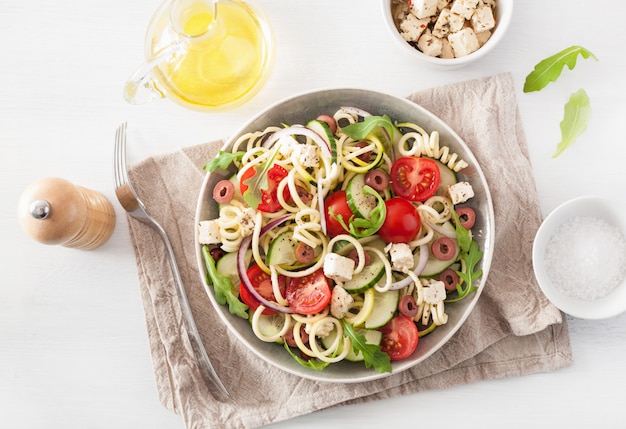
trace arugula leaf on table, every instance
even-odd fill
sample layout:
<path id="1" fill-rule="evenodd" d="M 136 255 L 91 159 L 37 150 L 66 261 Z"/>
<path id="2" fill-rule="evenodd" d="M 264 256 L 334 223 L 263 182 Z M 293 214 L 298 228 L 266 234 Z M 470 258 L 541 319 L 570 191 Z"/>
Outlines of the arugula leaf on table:
<path id="1" fill-rule="evenodd" d="M 351 339 L 353 351 L 358 354 L 359 352 L 362 354 L 366 368 L 374 367 L 375 370 L 380 373 L 387 372 L 392 372 L 391 361 L 389 355 L 382 351 L 380 345 L 371 344 L 367 343 L 364 335 L 357 333 L 352 325 L 341 319 L 341 322 L 345 336 Z"/>
<path id="2" fill-rule="evenodd" d="M 218 273 L 214 259 L 210 254 L 209 247 L 205 245 L 202 248 L 202 254 L 207 270 L 208 279 L 213 286 L 216 299 L 220 305 L 224 305 L 228 303 L 230 313 L 238 316 L 244 319 L 248 319 L 248 306 L 239 300 L 238 296 L 234 292 L 234 286 L 232 282 L 229 278 Z"/>
<path id="3" fill-rule="evenodd" d="M 539 62 L 531 73 L 526 78 L 523 90 L 526 93 L 540 90 L 547 86 L 550 82 L 555 82 L 561 74 L 563 69 L 566 64 L 571 71 L 576 65 L 578 55 L 580 55 L 585 59 L 592 58 L 597 61 L 597 57 L 588 50 L 580 46 L 571 46 Z"/>
<path id="4" fill-rule="evenodd" d="M 347 135 L 355 140 L 362 140 L 377 127 L 382 127 L 388 132 L 391 139 L 393 140 L 393 136 L 395 127 L 392 121 L 388 115 L 378 116 L 371 115 L 373 116 L 366 116 L 362 121 L 354 123 L 342 128 L 342 131 Z"/>
<path id="5" fill-rule="evenodd" d="M 241 159 L 245 152 L 237 152 L 233 153 L 225 151 L 220 150 L 217 156 L 203 166 L 204 171 L 213 172 L 219 168 L 226 170 L 232 162 L 236 161 Z"/>
<path id="6" fill-rule="evenodd" d="M 557 146 L 555 154 L 551 157 L 556 158 L 568 147 L 586 130 L 589 117 L 591 112 L 590 101 L 586 93 L 583 89 L 579 89 L 577 92 L 573 93 L 564 108 L 564 118 L 560 124 L 561 134 L 561 141 Z"/>

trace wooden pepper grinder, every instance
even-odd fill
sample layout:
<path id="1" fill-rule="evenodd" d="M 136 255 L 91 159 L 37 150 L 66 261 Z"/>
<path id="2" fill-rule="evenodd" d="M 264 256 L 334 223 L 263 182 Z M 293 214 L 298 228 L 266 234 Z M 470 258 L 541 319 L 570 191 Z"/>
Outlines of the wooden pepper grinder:
<path id="1" fill-rule="evenodd" d="M 51 245 L 59 244 L 66 247 L 87 250 L 95 249 L 103 244 L 110 238 L 115 226 L 115 211 L 109 200 L 99 192 L 75 185 L 61 178 L 46 178 L 35 182 L 25 189 L 19 200 L 18 209 L 19 222 L 26 233 L 39 242 Z"/>

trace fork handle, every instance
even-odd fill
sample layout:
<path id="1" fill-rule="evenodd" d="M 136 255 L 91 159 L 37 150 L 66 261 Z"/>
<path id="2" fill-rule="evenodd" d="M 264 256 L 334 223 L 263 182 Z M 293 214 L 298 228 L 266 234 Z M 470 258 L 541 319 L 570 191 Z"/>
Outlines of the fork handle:
<path id="1" fill-rule="evenodd" d="M 175 256 L 171 243 L 166 233 L 160 225 L 155 225 L 165 245 L 179 300 L 181 308 L 181 311 L 189 339 L 191 345 L 202 376 L 208 386 L 214 386 L 218 389 L 213 389 L 213 394 L 218 393 L 222 400 L 231 396 L 220 379 L 211 363 L 202 341 L 189 304 Z"/>

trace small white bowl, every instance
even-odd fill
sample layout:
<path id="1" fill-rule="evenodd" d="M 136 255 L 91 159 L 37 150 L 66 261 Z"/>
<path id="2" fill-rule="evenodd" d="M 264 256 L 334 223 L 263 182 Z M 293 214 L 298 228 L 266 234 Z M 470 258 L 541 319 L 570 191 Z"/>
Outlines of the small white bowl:
<path id="1" fill-rule="evenodd" d="M 495 16 L 496 26 L 492 31 L 492 35 L 486 43 L 477 50 L 469 55 L 457 58 L 442 58 L 426 55 L 403 39 L 394 21 L 392 14 L 392 4 L 394 0 L 382 0 L 383 15 L 386 25 L 390 32 L 392 37 L 402 48 L 406 53 L 434 68 L 449 70 L 456 69 L 476 61 L 492 51 L 505 35 L 510 25 L 512 18 L 514 6 L 514 0 L 496 0 Z"/>
<path id="2" fill-rule="evenodd" d="M 603 319 L 619 315 L 626 310 L 626 279 L 622 279 L 621 283 L 607 295 L 593 300 L 586 300 L 570 296 L 557 287 L 551 279 L 547 270 L 545 262 L 548 243 L 560 226 L 577 217 L 592 217 L 602 219 L 619 230 L 622 236 L 626 237 L 626 202 L 595 196 L 583 196 L 567 201 L 556 208 L 546 217 L 538 230 L 534 240 L 532 258 L 535 275 L 540 287 L 548 299 L 557 307 L 564 312 L 572 316 L 583 319 Z M 595 287 L 591 283 L 590 288 Z"/>

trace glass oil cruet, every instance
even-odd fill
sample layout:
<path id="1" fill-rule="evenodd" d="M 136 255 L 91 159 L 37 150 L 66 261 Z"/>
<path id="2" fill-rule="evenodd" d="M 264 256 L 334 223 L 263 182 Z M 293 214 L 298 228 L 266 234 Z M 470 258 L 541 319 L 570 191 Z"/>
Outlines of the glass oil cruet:
<path id="1" fill-rule="evenodd" d="M 148 27 L 145 43 L 146 61 L 129 79 L 124 89 L 124 97 L 130 104 L 141 104 L 160 98 L 167 97 L 187 107 L 203 110 L 233 107 L 247 100 L 257 93 L 264 83 L 272 67 L 274 46 L 273 34 L 268 22 L 259 9 L 239 0 L 167 0 L 157 9 Z"/>

